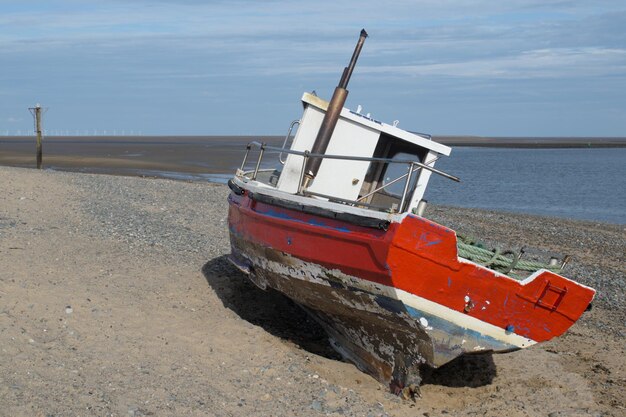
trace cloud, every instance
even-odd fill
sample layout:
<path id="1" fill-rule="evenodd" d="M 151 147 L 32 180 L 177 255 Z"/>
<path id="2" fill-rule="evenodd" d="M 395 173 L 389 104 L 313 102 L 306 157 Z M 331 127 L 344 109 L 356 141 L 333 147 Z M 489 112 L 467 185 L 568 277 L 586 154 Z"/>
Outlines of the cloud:
<path id="1" fill-rule="evenodd" d="M 11 0 L 0 3 L 0 54 L 2 58 L 0 120 L 6 119 L 6 114 L 16 114 L 7 103 L 38 100 L 101 100 L 100 115 L 111 113 L 107 105 L 130 115 L 130 101 L 140 108 L 141 100 L 185 103 L 191 96 L 201 104 L 203 99 L 219 102 L 218 98 L 272 93 L 277 101 L 306 89 L 332 88 L 351 55 L 360 29 L 364 26 L 370 34 L 351 83 L 365 87 L 359 99 L 366 103 L 370 96 L 389 94 L 382 86 L 392 84 L 407 103 L 419 88 L 428 90 L 424 100 L 436 101 L 444 89 L 469 101 L 488 90 L 492 101 L 524 84 L 529 90 L 557 84 L 561 90 L 574 89 L 595 100 L 610 99 L 615 107 L 625 106 L 614 91 L 598 93 L 605 85 L 623 85 L 626 74 L 626 7 L 615 1 L 515 0 L 504 2 L 469 0 L 458 2 L 395 0 L 384 2 L 364 0 L 302 2 L 235 0 L 153 0 L 121 1 L 35 0 L 27 2 Z M 249 123 L 269 124 L 277 109 L 256 109 L 253 102 L 244 104 L 255 115 Z M 210 109 L 217 114 L 226 111 L 224 106 Z"/>
<path id="2" fill-rule="evenodd" d="M 556 48 L 525 51 L 517 55 L 449 63 L 395 66 L 391 65 L 361 68 L 360 71 L 367 74 L 382 74 L 412 76 L 424 75 L 439 76 L 501 78 L 549 78 L 572 77 L 588 77 L 622 75 L 626 73 L 626 50 L 620 49 L 592 48 Z"/>

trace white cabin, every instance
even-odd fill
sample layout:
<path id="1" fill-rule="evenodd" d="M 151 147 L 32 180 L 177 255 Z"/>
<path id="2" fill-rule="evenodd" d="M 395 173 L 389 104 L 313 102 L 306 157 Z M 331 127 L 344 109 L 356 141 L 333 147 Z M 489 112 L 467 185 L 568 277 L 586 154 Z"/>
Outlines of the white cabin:
<path id="1" fill-rule="evenodd" d="M 379 161 L 330 159 L 322 159 L 318 173 L 303 194 L 349 203 L 354 202 L 375 209 L 393 212 L 405 212 L 414 210 L 423 196 L 432 171 L 412 165 L 410 184 L 405 185 L 410 163 L 391 163 Z M 337 156 L 391 159 L 395 161 L 413 161 L 432 167 L 441 155 L 449 156 L 451 148 L 433 141 L 426 135 L 411 133 L 394 126 L 377 121 L 343 107 L 325 154 Z M 303 93 L 302 100 L 305 109 L 299 127 L 289 150 L 302 152 L 311 150 L 315 140 L 329 103 L 313 94 Z M 300 187 L 302 175 L 304 156 L 297 154 L 288 154 L 275 187 L 286 193 L 295 194 L 302 191 Z"/>

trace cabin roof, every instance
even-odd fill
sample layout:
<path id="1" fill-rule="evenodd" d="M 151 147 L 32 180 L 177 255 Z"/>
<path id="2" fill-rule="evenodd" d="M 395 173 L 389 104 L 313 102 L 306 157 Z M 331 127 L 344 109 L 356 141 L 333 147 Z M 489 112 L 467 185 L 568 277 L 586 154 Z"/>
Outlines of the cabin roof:
<path id="1" fill-rule="evenodd" d="M 352 111 L 343 107 L 340 116 L 366 127 L 430 150 L 449 157 L 452 148 L 434 141 L 428 136 L 423 136 L 419 134 L 409 132 L 399 128 L 367 117 Z M 305 106 L 310 105 L 326 111 L 330 103 L 313 94 L 305 92 L 302 97 L 302 101 Z"/>

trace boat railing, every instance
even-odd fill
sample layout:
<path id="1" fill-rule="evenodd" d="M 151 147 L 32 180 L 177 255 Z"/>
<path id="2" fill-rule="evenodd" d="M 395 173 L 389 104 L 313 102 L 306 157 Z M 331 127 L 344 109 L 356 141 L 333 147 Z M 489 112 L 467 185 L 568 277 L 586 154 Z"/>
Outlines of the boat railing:
<path id="1" fill-rule="evenodd" d="M 288 141 L 291 136 L 293 129 L 296 125 L 300 125 L 301 121 L 298 119 L 299 120 L 295 120 L 291 123 L 283 143 L 282 149 L 285 150 Z M 283 166 L 287 160 L 283 160 L 283 153 L 282 151 L 279 155 L 279 161 Z"/>
<path id="2" fill-rule="evenodd" d="M 278 153 L 281 166 L 286 162 L 281 159 L 283 154 L 302 156 L 303 160 L 300 172 L 299 184 L 297 193 L 303 195 L 316 196 L 355 206 L 363 206 L 381 210 L 388 210 L 388 207 L 378 207 L 365 203 L 364 200 L 374 194 L 381 191 L 405 178 L 403 191 L 400 197 L 399 212 L 403 211 L 407 198 L 412 191 L 410 185 L 414 174 L 418 171 L 424 169 L 459 183 L 460 178 L 430 166 L 436 159 L 423 163 L 414 160 L 373 157 L 363 157 L 346 155 L 316 154 L 307 150 L 299 151 L 273 146 L 257 141 L 253 141 L 247 144 L 245 154 L 238 175 L 251 180 L 256 180 L 260 173 L 275 172 L 275 169 L 261 169 L 262 162 L 266 151 Z M 359 161 L 392 164 L 407 164 L 407 172 L 355 200 L 349 200 L 329 195 L 311 192 L 304 188 L 304 175 L 307 162 L 310 158 L 331 159 L 350 161 Z M 253 147 L 259 150 L 254 170 L 245 171 Z M 290 131 L 293 127 L 298 121 L 293 121 Z M 268 184 L 275 187 L 276 183 L 271 182 Z M 286 142 L 289 136 L 289 132 L 285 141 Z"/>

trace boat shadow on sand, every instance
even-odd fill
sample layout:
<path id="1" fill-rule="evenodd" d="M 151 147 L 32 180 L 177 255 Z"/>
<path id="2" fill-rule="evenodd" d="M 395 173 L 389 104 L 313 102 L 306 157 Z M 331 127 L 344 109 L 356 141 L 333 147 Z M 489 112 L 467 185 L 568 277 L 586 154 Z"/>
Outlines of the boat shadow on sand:
<path id="1" fill-rule="evenodd" d="M 247 279 L 245 275 L 229 262 L 227 256 L 223 255 L 207 262 L 202 268 L 202 272 L 207 282 L 216 293 L 225 307 L 233 311 L 242 319 L 261 327 L 267 332 L 290 342 L 296 346 L 313 354 L 334 360 L 342 360 L 340 355 L 331 347 L 325 331 L 296 304 L 278 292 L 270 289 L 266 291 L 259 289 Z M 497 373 L 492 354 L 486 354 L 462 356 L 437 369 L 424 366 L 421 372 L 423 380 L 422 385 L 430 384 L 454 387 L 478 387 L 488 385 L 492 382 Z"/>

